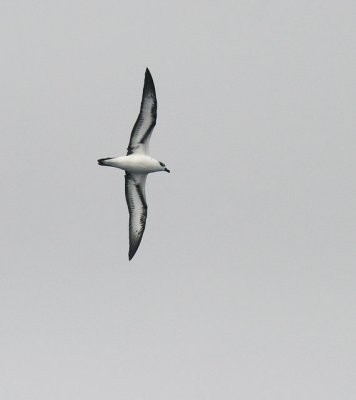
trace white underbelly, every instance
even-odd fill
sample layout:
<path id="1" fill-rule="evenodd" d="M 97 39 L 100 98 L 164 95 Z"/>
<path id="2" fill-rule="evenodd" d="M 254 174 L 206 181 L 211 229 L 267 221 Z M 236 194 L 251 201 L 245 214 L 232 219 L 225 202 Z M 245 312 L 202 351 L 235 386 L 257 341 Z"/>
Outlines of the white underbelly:
<path id="1" fill-rule="evenodd" d="M 152 158 L 148 156 L 144 155 L 133 154 L 133 155 L 126 156 L 115 158 L 110 160 L 110 164 L 114 167 L 116 167 L 132 173 L 147 173 L 154 172 L 158 170 L 157 165 L 157 161 Z"/>

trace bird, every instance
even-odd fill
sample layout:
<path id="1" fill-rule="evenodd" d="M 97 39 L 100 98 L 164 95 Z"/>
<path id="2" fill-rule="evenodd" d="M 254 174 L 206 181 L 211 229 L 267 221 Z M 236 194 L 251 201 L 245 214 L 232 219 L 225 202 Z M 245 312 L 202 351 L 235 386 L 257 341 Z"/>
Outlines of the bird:
<path id="1" fill-rule="evenodd" d="M 157 160 L 151 157 L 149 153 L 149 144 L 151 136 L 157 120 L 157 101 L 155 87 L 152 76 L 148 68 L 146 68 L 140 111 L 132 130 L 126 156 L 100 158 L 97 163 L 101 166 L 108 166 L 118 168 L 125 171 L 125 193 L 126 201 L 129 213 L 129 248 L 128 257 L 130 261 L 133 258 L 139 248 L 145 229 L 148 209 L 146 200 L 145 187 L 147 175 L 154 172 L 164 171 L 170 173 L 170 171 L 163 162 Z"/>

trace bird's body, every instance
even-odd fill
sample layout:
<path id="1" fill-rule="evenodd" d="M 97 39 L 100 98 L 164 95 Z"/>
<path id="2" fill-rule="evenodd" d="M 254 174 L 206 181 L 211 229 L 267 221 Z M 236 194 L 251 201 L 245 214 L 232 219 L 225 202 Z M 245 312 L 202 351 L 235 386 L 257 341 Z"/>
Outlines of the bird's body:
<path id="1" fill-rule="evenodd" d="M 154 172 L 163 171 L 170 172 L 163 163 L 151 157 L 148 150 L 149 142 L 153 129 L 156 123 L 157 111 L 157 103 L 155 89 L 152 77 L 148 69 L 146 69 L 145 80 L 141 104 L 140 112 L 132 131 L 126 156 L 98 159 L 99 165 L 115 167 L 126 171 L 125 180 L 125 190 L 126 200 L 130 216 L 129 221 L 129 261 L 134 256 L 141 242 L 146 223 L 147 213 L 147 207 L 145 191 L 145 186 L 147 175 Z"/>
<path id="2" fill-rule="evenodd" d="M 126 171 L 132 173 L 146 174 L 165 170 L 165 168 L 160 165 L 158 161 L 151 157 L 147 155 L 143 154 L 129 154 L 131 155 L 101 160 L 99 159 L 100 165 L 112 166 Z"/>

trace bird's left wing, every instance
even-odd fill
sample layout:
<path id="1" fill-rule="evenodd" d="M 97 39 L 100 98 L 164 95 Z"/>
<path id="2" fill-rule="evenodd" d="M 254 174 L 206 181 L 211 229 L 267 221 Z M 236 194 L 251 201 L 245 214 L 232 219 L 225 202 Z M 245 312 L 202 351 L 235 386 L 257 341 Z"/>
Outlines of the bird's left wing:
<path id="1" fill-rule="evenodd" d="M 152 77 L 149 70 L 146 69 L 144 86 L 143 91 L 140 112 L 132 131 L 129 145 L 127 151 L 127 156 L 134 153 L 147 154 L 148 152 L 149 141 L 153 130 L 156 124 L 157 112 L 157 102 L 155 88 Z"/>
<path id="2" fill-rule="evenodd" d="M 145 185 L 147 174 L 131 174 L 126 172 L 125 179 L 125 192 L 126 200 L 129 212 L 129 260 L 131 260 L 135 254 L 141 242 L 145 227 L 147 215 L 147 206 L 145 194 Z"/>

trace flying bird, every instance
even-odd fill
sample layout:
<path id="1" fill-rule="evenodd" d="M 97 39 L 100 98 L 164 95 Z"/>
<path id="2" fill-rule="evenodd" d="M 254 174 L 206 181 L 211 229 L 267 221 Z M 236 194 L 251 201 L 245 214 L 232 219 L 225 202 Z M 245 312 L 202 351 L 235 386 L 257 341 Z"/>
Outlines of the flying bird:
<path id="1" fill-rule="evenodd" d="M 153 158 L 149 154 L 149 144 L 152 132 L 156 124 L 157 112 L 157 101 L 154 83 L 150 72 L 147 67 L 145 74 L 145 78 L 140 111 L 135 124 L 132 130 L 126 156 L 103 158 L 98 160 L 98 165 L 114 167 L 125 170 L 125 193 L 129 214 L 129 261 L 133 258 L 141 242 L 145 228 L 147 216 L 147 205 L 145 191 L 145 186 L 147 175 L 153 172 L 163 171 L 170 172 L 164 163 Z"/>

